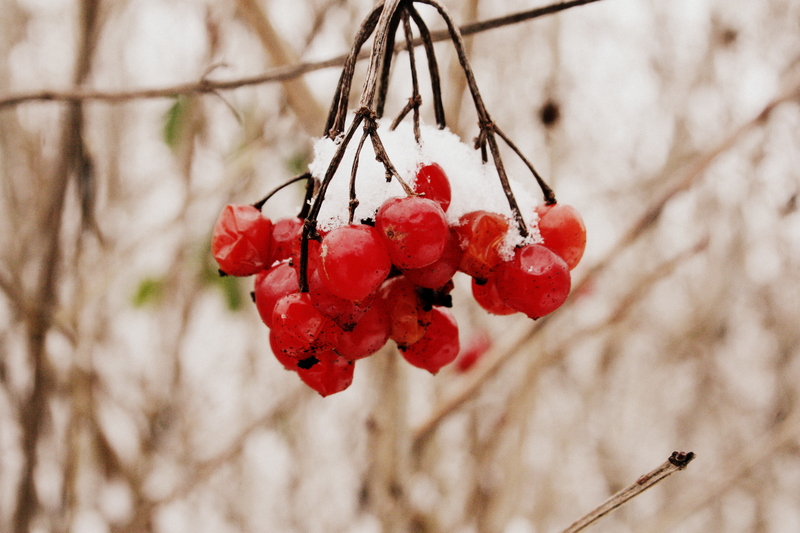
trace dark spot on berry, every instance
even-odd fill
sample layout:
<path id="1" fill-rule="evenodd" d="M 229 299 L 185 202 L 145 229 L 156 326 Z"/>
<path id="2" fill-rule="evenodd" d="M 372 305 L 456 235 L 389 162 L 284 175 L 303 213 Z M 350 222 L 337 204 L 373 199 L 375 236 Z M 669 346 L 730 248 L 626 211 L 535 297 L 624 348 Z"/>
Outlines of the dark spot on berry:
<path id="1" fill-rule="evenodd" d="M 547 100 L 544 105 L 540 108 L 539 117 L 542 123 L 549 128 L 554 126 L 560 120 L 560 106 L 554 100 Z"/>
<path id="2" fill-rule="evenodd" d="M 481 286 L 485 285 L 488 283 L 488 279 L 486 278 L 474 278 L 476 285 Z"/>
<path id="3" fill-rule="evenodd" d="M 314 356 L 312 356 L 305 359 L 298 361 L 298 367 L 302 369 L 307 370 L 311 368 L 320 361 Z"/>

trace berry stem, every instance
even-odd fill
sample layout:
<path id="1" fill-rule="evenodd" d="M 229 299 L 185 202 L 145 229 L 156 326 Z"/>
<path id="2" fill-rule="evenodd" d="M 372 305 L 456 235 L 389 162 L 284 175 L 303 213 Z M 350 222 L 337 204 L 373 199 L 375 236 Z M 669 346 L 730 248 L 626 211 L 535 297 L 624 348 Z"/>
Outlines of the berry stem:
<path id="1" fill-rule="evenodd" d="M 415 0 L 421 3 L 430 5 L 436 9 L 445 22 L 467 82 L 476 110 L 481 131 L 478 139 L 482 152 L 482 156 L 486 161 L 486 145 L 488 144 L 499 178 L 513 215 L 517 223 L 519 233 L 525 238 L 528 234 L 528 230 L 510 186 L 494 134 L 495 126 L 486 108 L 482 98 L 466 54 L 466 49 L 460 32 L 446 8 L 435 0 Z"/>
<path id="2" fill-rule="evenodd" d="M 299 286 L 300 292 L 308 292 L 308 241 L 312 234 L 316 234 L 317 219 L 328 187 L 343 158 L 348 145 L 358 127 L 371 112 L 367 109 L 361 108 L 355 114 L 354 119 L 341 141 L 328 167 L 314 199 L 311 209 L 305 219 L 301 239 L 299 278 Z"/>
<path id="3" fill-rule="evenodd" d="M 548 205 L 552 205 L 557 203 L 554 191 L 547 184 L 544 180 L 538 173 L 530 162 L 522 153 L 511 139 L 507 136 L 494 124 L 494 130 L 525 164 L 533 174 L 544 196 L 545 202 Z"/>
<path id="4" fill-rule="evenodd" d="M 413 35 L 409 15 L 407 9 L 402 9 L 402 19 L 410 65 L 412 88 L 412 96 L 409 102 L 413 110 L 413 127 L 416 144 L 420 145 L 420 115 L 419 110 L 422 100 L 419 91 L 413 41 Z"/>
<path id="5" fill-rule="evenodd" d="M 312 176 L 310 172 L 306 172 L 306 173 L 296 176 L 290 179 L 286 182 L 278 186 L 270 192 L 263 198 L 256 203 L 252 204 L 256 209 L 261 210 L 263 206 L 271 197 L 284 188 L 290 185 L 303 180 L 307 180 L 312 182 L 315 181 Z"/>
<path id="6" fill-rule="evenodd" d="M 362 24 L 357 33 L 351 50 L 344 63 L 342 72 L 335 93 L 324 134 L 327 138 L 335 138 L 344 131 L 349 97 L 356 65 L 360 51 L 374 31 L 384 6 L 377 6 L 370 14 Z"/>
<path id="7" fill-rule="evenodd" d="M 398 9 L 393 16 L 391 20 L 390 25 L 387 29 L 386 38 L 387 39 L 384 56 L 380 58 L 381 62 L 380 67 L 381 74 L 380 75 L 377 93 L 377 98 L 374 109 L 376 114 L 379 118 L 383 116 L 386 98 L 388 92 L 392 61 L 395 53 L 395 43 L 396 35 L 399 24 L 402 9 Z"/>
<path id="8" fill-rule="evenodd" d="M 349 195 L 349 211 L 348 224 L 352 224 L 354 219 L 354 214 L 359 202 L 357 199 L 355 185 L 359 159 L 361 151 L 365 141 L 370 134 L 365 130 L 362 135 L 356 150 L 352 167 L 351 172 Z"/>
<path id="9" fill-rule="evenodd" d="M 446 127 L 445 115 L 441 92 L 441 82 L 432 39 L 429 29 L 422 18 L 414 7 L 412 2 L 407 8 L 410 15 L 419 30 L 421 39 L 425 50 L 428 65 L 432 91 L 434 112 L 436 123 L 440 130 Z"/>

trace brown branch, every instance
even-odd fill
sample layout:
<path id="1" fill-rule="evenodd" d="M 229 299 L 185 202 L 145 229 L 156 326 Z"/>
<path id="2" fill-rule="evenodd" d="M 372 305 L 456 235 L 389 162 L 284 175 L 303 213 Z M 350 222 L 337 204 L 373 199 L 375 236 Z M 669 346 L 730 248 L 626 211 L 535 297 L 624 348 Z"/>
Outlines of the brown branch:
<path id="1" fill-rule="evenodd" d="M 258 0 L 238 0 L 238 7 L 259 38 L 264 48 L 272 59 L 274 63 L 280 66 L 293 64 L 298 62 L 298 57 L 276 30 L 269 17 Z M 304 79 L 287 79 L 282 82 L 287 103 L 307 133 L 314 135 L 322 128 L 326 117 L 325 111 L 313 94 Z"/>
<path id="2" fill-rule="evenodd" d="M 27 334 L 30 357 L 33 370 L 33 386 L 28 398 L 20 405 L 19 414 L 22 436 L 23 465 L 13 522 L 16 533 L 28 533 L 31 524 L 39 509 L 34 480 L 37 463 L 37 450 L 41 432 L 47 419 L 47 401 L 54 388 L 54 377 L 48 361 L 45 346 L 45 338 L 52 325 L 54 312 L 57 305 L 56 299 L 61 251 L 60 237 L 64 206 L 70 177 L 81 169 L 83 150 L 83 109 L 80 100 L 71 103 L 64 118 L 61 135 L 60 159 L 54 173 L 40 229 L 44 251 L 35 296 L 32 301 L 37 303 L 27 324 Z M 91 59 L 97 35 L 99 0 L 82 0 L 80 7 L 80 37 L 74 74 L 74 85 L 79 85 L 85 81 L 90 70 Z"/>
<path id="3" fill-rule="evenodd" d="M 325 60 L 308 62 L 276 68 L 260 75 L 224 81 L 215 81 L 203 79 L 198 82 L 185 83 L 161 88 L 148 88 L 119 91 L 107 91 L 83 88 L 72 90 L 46 90 L 0 96 L 0 110 L 28 102 L 76 102 L 90 100 L 114 103 L 137 99 L 174 97 L 185 94 L 204 94 L 250 86 L 289 80 L 310 72 L 343 65 L 348 55 L 344 54 Z M 460 29 L 462 35 L 470 35 L 537 18 L 601 0 L 575 0 L 524 11 L 472 24 L 463 25 Z M 451 35 L 446 31 L 431 32 L 431 41 L 436 42 L 449 40 Z M 358 59 L 364 59 L 370 56 L 367 52 L 359 54 Z M 415 47 L 423 44 L 420 38 L 414 40 Z M 404 43 L 397 43 L 395 50 L 404 48 Z"/>
<path id="4" fill-rule="evenodd" d="M 640 477 L 637 481 L 621 490 L 591 512 L 568 527 L 562 533 L 577 533 L 618 507 L 624 504 L 672 474 L 685 468 L 696 456 L 693 452 L 676 452 L 672 454 L 668 460 L 654 470 Z"/>

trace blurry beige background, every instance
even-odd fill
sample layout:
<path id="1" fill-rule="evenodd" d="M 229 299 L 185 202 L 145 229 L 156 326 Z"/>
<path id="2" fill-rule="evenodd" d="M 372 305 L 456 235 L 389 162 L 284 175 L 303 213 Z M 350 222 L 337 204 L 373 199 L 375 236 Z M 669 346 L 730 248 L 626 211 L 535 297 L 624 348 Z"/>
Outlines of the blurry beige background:
<path id="1" fill-rule="evenodd" d="M 270 355 L 266 331 L 249 300 L 252 280 L 218 279 L 207 251 L 212 224 L 224 203 L 250 203 L 307 166 L 312 137 L 320 135 L 339 72 L 335 67 L 276 82 L 177 97 L 202 80 L 236 80 L 347 52 L 356 28 L 372 7 L 368 0 L 0 0 L 0 532 L 355 532 L 550 533 L 560 530 L 679 449 L 697 453 L 694 463 L 593 526 L 595 532 L 800 532 L 800 213 L 796 207 L 800 185 L 800 3 L 795 0 L 604 0 L 467 38 L 478 84 L 492 116 L 549 179 L 561 201 L 578 207 L 587 223 L 590 241 L 567 304 L 547 320 L 489 316 L 470 301 L 468 279 L 458 277 L 455 298 L 463 345 L 485 330 L 495 342 L 478 366 L 464 375 L 445 369 L 436 377 L 402 363 L 388 350 L 360 363 L 351 389 L 322 400 Z M 437 44 L 450 127 L 470 143 L 478 130 L 448 43 Z M 545 4 L 537 0 L 452 0 L 446 2 L 458 22 L 489 19 Z M 399 57 L 386 114 L 396 114 L 408 97 L 405 53 Z M 295 213 L 302 190 L 293 187 L 264 209 L 272 219 Z M 42 90 L 68 92 L 78 87 L 103 94 L 57 102 L 40 99 Z M 444 28 L 430 9 L 422 10 L 432 29 Z M 160 89 L 166 96 L 145 98 L 140 89 Z"/>

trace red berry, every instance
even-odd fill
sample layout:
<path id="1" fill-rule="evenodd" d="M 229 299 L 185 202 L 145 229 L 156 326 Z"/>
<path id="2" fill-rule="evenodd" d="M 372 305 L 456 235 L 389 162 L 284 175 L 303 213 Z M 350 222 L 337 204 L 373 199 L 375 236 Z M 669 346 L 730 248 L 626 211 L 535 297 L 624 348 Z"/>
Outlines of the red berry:
<path id="1" fill-rule="evenodd" d="M 474 277 L 472 281 L 472 293 L 474 298 L 479 305 L 488 312 L 495 315 L 508 315 L 518 312 L 506 305 L 498 293 L 494 274 L 490 274 L 489 277 L 479 281 Z"/>
<path id="2" fill-rule="evenodd" d="M 301 360 L 308 355 L 312 355 L 319 351 L 329 350 L 336 347 L 339 329 L 333 321 L 320 313 L 314 306 L 308 293 L 295 293 L 283 297 L 277 301 L 273 310 L 272 323 L 272 329 L 270 333 L 270 342 L 281 352 L 288 356 L 293 356 Z"/>
<path id="3" fill-rule="evenodd" d="M 536 209 L 539 219 L 539 231 L 544 241 L 543 244 L 562 258 L 567 264 L 570 270 L 578 264 L 584 253 L 586 242 L 586 230 L 585 225 L 577 209 L 569 205 L 559 204 L 540 204 Z"/>
<path id="4" fill-rule="evenodd" d="M 517 249 L 513 259 L 498 265 L 494 271 L 497 292 L 507 306 L 522 312 L 534 319 L 544 316 L 561 306 L 568 296 L 571 282 L 569 268 L 564 260 L 546 247 L 537 244 L 533 244 Z"/>
<path id="5" fill-rule="evenodd" d="M 400 269 L 420 268 L 432 263 L 441 257 L 448 238 L 448 225 L 444 212 L 436 202 L 420 197 L 406 197 L 402 198 L 390 198 L 381 205 L 376 216 L 376 228 L 384 237 L 392 263 Z"/>
<path id="6" fill-rule="evenodd" d="M 340 333 L 336 351 L 348 360 L 356 360 L 373 354 L 382 348 L 388 340 L 391 329 L 389 312 L 386 304 L 382 299 L 376 298 L 367 312 L 362 316 L 353 330 Z"/>
<path id="7" fill-rule="evenodd" d="M 461 259 L 463 253 L 460 247 L 460 239 L 457 233 L 454 229 L 450 229 L 448 235 L 448 240 L 440 258 L 431 264 L 421 268 L 404 270 L 403 274 L 408 279 L 415 284 L 421 287 L 436 289 L 441 287 L 447 283 L 453 276 L 458 269 Z"/>
<path id="8" fill-rule="evenodd" d="M 355 365 L 353 361 L 349 361 L 333 351 L 328 350 L 317 353 L 313 356 L 318 361 L 309 368 L 302 368 L 302 364 L 296 371 L 304 383 L 324 397 L 347 389 L 352 383 Z"/>
<path id="9" fill-rule="evenodd" d="M 494 267 L 502 261 L 500 250 L 508 230 L 509 226 L 507 218 L 500 214 L 484 211 L 474 211 L 463 215 L 459 220 L 459 225 L 455 228 L 459 235 L 463 252 L 464 252 L 458 269 L 475 278 L 485 279 Z"/>
<path id="10" fill-rule="evenodd" d="M 437 202 L 441 206 L 442 210 L 446 212 L 451 202 L 451 190 L 448 178 L 441 167 L 437 163 L 422 166 L 417 172 L 413 188 L 415 192 L 430 200 Z"/>
<path id="11" fill-rule="evenodd" d="M 236 205 L 228 204 L 221 212 L 214 227 L 211 244 L 212 254 L 219 265 L 221 271 L 228 275 L 239 276 L 248 276 L 254 274 L 267 267 L 272 263 L 271 245 L 272 223 L 269 219 L 264 217 L 260 211 L 251 205 Z"/>
<path id="12" fill-rule="evenodd" d="M 276 221 L 273 228 L 271 241 L 272 245 L 272 253 L 274 257 L 274 261 L 282 261 L 291 257 L 293 243 L 300 238 L 303 226 L 303 220 L 296 217 L 280 219 Z"/>
<path id="13" fill-rule="evenodd" d="M 355 301 L 362 300 L 379 287 L 386 278 L 391 269 L 391 261 L 385 245 L 376 229 L 367 225 L 349 225 L 334 229 L 323 238 L 320 254 L 322 270 L 322 281 L 333 294 L 345 299 Z"/>
<path id="14" fill-rule="evenodd" d="M 332 293 L 322 279 L 321 268 L 311 274 L 309 278 L 309 290 L 314 306 L 324 315 L 330 318 L 341 328 L 346 331 L 351 331 L 356 325 L 364 314 L 369 310 L 372 303 L 376 298 L 377 292 L 370 293 L 367 297 L 357 301 L 348 300 L 339 297 Z"/>
<path id="15" fill-rule="evenodd" d="M 281 298 L 290 294 L 298 292 L 299 288 L 298 283 L 298 276 L 296 270 L 287 263 L 283 262 L 276 265 L 268 270 L 263 270 L 256 275 L 254 293 L 256 306 L 262 320 L 268 327 L 272 327 L 272 315 L 276 302 Z"/>
<path id="16" fill-rule="evenodd" d="M 459 353 L 458 327 L 455 319 L 448 309 L 438 307 L 434 307 L 431 312 L 431 321 L 423 337 L 415 343 L 400 348 L 402 356 L 411 364 L 435 374 L 444 366 L 452 362 Z"/>
<path id="17" fill-rule="evenodd" d="M 470 340 L 468 346 L 463 349 L 457 359 L 455 369 L 460 372 L 466 372 L 471 369 L 492 345 L 492 340 L 486 330 L 479 330 Z"/>
<path id="18" fill-rule="evenodd" d="M 417 341 L 423 336 L 430 321 L 431 311 L 425 309 L 414 284 L 401 275 L 385 281 L 380 290 L 380 296 L 386 303 L 389 311 L 391 326 L 390 338 L 400 346 L 411 344 Z"/>
<path id="19" fill-rule="evenodd" d="M 320 263 L 321 243 L 314 239 L 309 239 L 308 244 L 308 270 L 309 275 L 317 269 Z M 291 263 L 299 275 L 301 263 L 301 239 L 302 235 L 298 234 L 297 238 L 294 239 L 291 244 Z"/>

